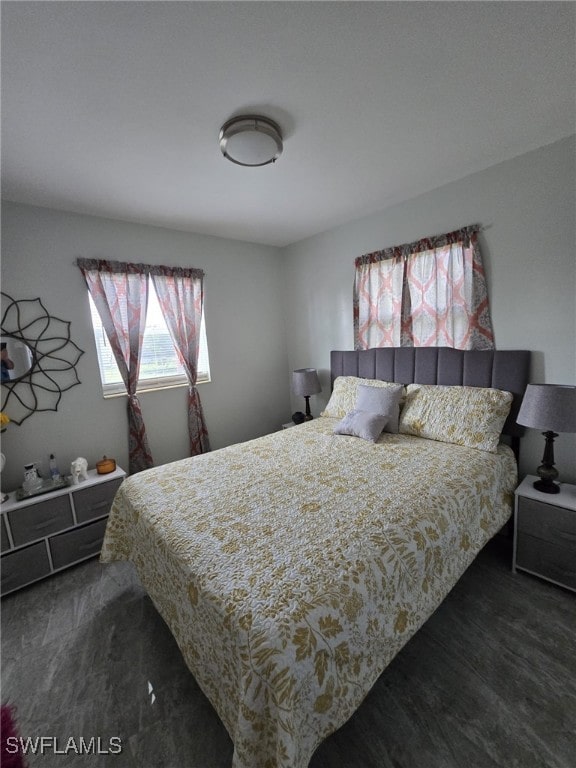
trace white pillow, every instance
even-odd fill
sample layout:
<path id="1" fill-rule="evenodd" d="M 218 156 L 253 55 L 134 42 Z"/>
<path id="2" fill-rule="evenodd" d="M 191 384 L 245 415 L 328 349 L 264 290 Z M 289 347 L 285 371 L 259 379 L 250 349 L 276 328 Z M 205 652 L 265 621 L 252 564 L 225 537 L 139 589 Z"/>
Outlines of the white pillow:
<path id="1" fill-rule="evenodd" d="M 358 437 L 371 442 L 375 442 L 382 432 L 386 424 L 386 417 L 381 414 L 357 410 L 353 410 L 344 417 L 334 428 L 334 434 L 353 436 Z"/>
<path id="2" fill-rule="evenodd" d="M 340 376 L 335 379 L 331 396 L 325 409 L 321 415 L 341 419 L 348 413 L 356 408 L 357 391 L 359 385 L 363 385 L 382 388 L 395 388 L 404 386 L 396 383 L 350 376 Z"/>
<path id="3" fill-rule="evenodd" d="M 359 384 L 357 390 L 356 409 L 373 413 L 379 413 L 385 416 L 387 420 L 385 431 L 390 433 L 397 434 L 399 427 L 400 402 L 404 394 L 404 386 L 400 384 L 384 387 L 368 386 L 363 384 Z"/>

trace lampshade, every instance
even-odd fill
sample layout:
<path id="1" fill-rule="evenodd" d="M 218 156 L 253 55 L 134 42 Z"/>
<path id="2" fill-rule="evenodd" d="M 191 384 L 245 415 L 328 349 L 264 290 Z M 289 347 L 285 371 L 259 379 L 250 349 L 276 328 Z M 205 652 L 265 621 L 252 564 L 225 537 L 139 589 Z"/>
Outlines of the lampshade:
<path id="1" fill-rule="evenodd" d="M 283 151 L 283 142 L 279 126 L 274 121 L 261 116 L 245 115 L 232 118 L 222 126 L 219 137 L 219 142 L 222 153 L 228 160 L 239 165 L 251 167 L 257 167 L 274 162 Z"/>
<path id="2" fill-rule="evenodd" d="M 576 386 L 547 384 L 528 384 L 517 419 L 518 424 L 537 429 L 560 432 L 576 432 Z"/>
<path id="3" fill-rule="evenodd" d="M 305 368 L 301 369 L 293 370 L 292 383 L 292 389 L 295 394 L 306 397 L 321 392 L 321 388 L 317 372 L 317 370 L 313 368 Z"/>

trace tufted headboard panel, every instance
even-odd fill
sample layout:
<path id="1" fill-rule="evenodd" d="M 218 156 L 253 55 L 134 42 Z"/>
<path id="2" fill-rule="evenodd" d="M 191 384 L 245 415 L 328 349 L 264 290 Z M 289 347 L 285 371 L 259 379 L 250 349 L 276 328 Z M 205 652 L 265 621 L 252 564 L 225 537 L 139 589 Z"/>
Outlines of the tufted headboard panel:
<path id="1" fill-rule="evenodd" d="M 444 347 L 391 347 L 349 351 L 331 351 L 331 385 L 337 376 L 345 375 L 407 384 L 412 383 L 492 387 L 512 392 L 514 398 L 509 416 L 505 424 L 503 433 L 512 437 L 520 437 L 525 429 L 515 422 L 528 381 L 531 352 L 523 350 L 471 350 L 465 351 Z"/>

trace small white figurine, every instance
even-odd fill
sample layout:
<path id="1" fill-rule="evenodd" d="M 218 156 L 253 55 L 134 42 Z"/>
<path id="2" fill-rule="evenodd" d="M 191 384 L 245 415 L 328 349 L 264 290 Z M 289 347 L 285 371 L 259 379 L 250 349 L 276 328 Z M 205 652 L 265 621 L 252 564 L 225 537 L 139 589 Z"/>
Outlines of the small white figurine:
<path id="1" fill-rule="evenodd" d="M 80 479 L 87 480 L 88 478 L 87 469 L 88 471 L 88 463 L 86 459 L 81 457 L 77 457 L 71 464 L 71 468 L 72 484 L 75 485 L 80 483 Z"/>

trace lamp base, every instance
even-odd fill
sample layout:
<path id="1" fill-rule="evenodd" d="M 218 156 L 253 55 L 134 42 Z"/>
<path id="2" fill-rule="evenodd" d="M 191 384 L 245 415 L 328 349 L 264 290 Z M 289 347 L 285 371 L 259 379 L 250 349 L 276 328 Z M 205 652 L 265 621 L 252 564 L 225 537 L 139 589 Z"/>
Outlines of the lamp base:
<path id="1" fill-rule="evenodd" d="M 559 435 L 552 431 L 548 431 L 542 434 L 545 438 L 545 448 L 542 463 L 537 469 L 540 480 L 534 482 L 533 487 L 538 490 L 545 493 L 554 494 L 559 493 L 561 487 L 553 481 L 558 478 L 558 472 L 554 465 L 554 454 L 553 450 L 554 438 Z"/>
<path id="2" fill-rule="evenodd" d="M 551 480 L 547 480 L 541 479 L 533 483 L 533 487 L 538 491 L 551 494 L 555 494 L 560 492 L 560 486 Z"/>

